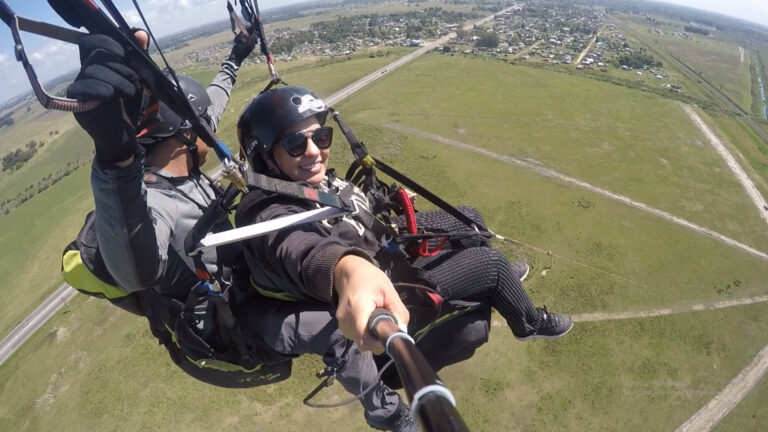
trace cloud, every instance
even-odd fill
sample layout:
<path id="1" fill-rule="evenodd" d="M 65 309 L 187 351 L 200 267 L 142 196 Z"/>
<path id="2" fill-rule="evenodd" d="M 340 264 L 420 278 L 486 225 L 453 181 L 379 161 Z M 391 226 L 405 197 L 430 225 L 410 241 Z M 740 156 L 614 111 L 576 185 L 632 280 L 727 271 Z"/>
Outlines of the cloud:
<path id="1" fill-rule="evenodd" d="M 0 54 L 0 67 L 4 67 L 10 63 L 8 55 L 1 53 Z"/>
<path id="2" fill-rule="evenodd" d="M 151 29 L 158 37 L 170 34 L 208 22 L 227 19 L 228 15 L 224 3 L 216 0 L 148 0 L 140 4 L 143 13 L 148 22 Z M 145 27 L 136 9 L 131 7 L 120 11 L 131 26 Z"/>
<path id="3" fill-rule="evenodd" d="M 47 68 L 51 67 L 56 68 L 58 73 L 63 72 L 68 67 L 73 67 L 79 64 L 79 56 L 77 47 L 75 45 L 55 40 L 50 40 L 42 45 L 33 52 L 28 55 L 34 65 L 43 68 Z"/>

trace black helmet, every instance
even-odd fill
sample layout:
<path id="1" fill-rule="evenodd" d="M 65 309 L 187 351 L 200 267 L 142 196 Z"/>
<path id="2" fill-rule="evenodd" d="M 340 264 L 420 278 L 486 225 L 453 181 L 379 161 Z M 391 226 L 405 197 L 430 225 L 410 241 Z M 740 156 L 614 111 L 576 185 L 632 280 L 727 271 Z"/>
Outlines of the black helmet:
<path id="1" fill-rule="evenodd" d="M 148 147 L 160 141 L 176 134 L 180 131 L 190 127 L 189 122 L 179 116 L 166 105 L 161 102 L 157 111 L 146 116 L 142 121 L 137 129 L 137 140 L 139 144 Z M 182 90 L 197 115 L 210 123 L 210 119 L 206 118 L 208 108 L 211 104 L 210 98 L 205 88 L 194 79 L 183 75 L 177 75 L 178 80 Z"/>
<path id="2" fill-rule="evenodd" d="M 237 133 L 241 151 L 245 154 L 254 170 L 265 173 L 266 169 L 260 154 L 268 154 L 283 132 L 296 123 L 312 116 L 316 116 L 319 123 L 324 126 L 327 116 L 328 110 L 324 102 L 313 92 L 305 88 L 296 86 L 286 86 L 272 89 L 260 94 L 250 102 L 241 115 L 237 124 Z"/>

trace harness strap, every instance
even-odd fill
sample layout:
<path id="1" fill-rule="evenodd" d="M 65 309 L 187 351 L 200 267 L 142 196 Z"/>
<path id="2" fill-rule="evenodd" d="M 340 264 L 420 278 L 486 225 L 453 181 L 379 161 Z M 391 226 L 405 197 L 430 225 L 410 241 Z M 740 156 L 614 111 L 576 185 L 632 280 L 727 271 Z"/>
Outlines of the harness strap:
<path id="1" fill-rule="evenodd" d="M 366 168 L 370 168 L 370 173 L 374 173 L 373 166 L 378 167 L 383 172 L 389 176 L 425 198 L 469 227 L 474 230 L 481 231 L 489 231 L 482 223 L 474 221 L 459 211 L 454 207 L 408 177 L 383 162 L 371 156 L 362 141 L 361 142 L 341 117 L 338 112 L 331 108 L 329 108 L 333 118 L 337 123 L 345 137 L 349 143 L 355 159 L 354 165 Z"/>
<path id="2" fill-rule="evenodd" d="M 489 231 L 482 223 L 474 221 L 451 205 L 406 176 L 378 159 L 374 158 L 377 167 L 383 172 L 425 198 L 469 227 L 475 230 L 484 231 Z"/>
<path id="3" fill-rule="evenodd" d="M 323 205 L 353 212 L 355 208 L 342 200 L 338 195 L 331 193 L 321 191 L 295 183 L 271 177 L 251 171 L 247 171 L 246 177 L 248 188 L 258 188 L 267 191 L 290 197 L 297 198 L 301 200 L 314 202 Z"/>

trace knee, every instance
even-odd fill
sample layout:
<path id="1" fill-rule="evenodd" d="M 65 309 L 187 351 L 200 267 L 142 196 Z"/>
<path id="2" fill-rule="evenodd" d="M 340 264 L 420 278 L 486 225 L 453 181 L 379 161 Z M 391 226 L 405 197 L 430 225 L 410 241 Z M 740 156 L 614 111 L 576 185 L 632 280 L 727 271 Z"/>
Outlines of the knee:
<path id="1" fill-rule="evenodd" d="M 468 217 L 473 221 L 480 224 L 485 225 L 484 219 L 480 212 L 476 208 L 469 206 L 459 206 L 458 209 L 459 211 Z"/>

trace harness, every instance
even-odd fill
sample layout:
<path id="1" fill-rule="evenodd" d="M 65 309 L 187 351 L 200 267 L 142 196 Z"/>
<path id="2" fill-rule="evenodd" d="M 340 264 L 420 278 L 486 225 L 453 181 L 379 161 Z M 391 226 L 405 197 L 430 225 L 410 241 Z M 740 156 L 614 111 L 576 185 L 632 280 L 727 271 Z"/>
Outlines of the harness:
<path id="1" fill-rule="evenodd" d="M 374 202 L 373 213 L 392 226 L 392 215 L 403 215 L 406 221 L 405 231 L 400 230 L 389 240 L 403 248 L 411 258 L 433 256 L 439 253 L 448 242 L 453 239 L 476 237 L 490 238 L 494 236 L 481 222 L 472 220 L 453 206 L 404 174 L 370 155 L 365 145 L 354 133 L 335 109 L 329 108 L 332 116 L 349 143 L 354 159 L 346 173 L 345 178 L 371 196 Z M 418 227 L 411 199 L 406 189 L 395 184 L 387 185 L 378 179 L 376 172 L 377 168 L 387 175 L 423 197 L 467 226 L 471 230 L 445 233 L 430 233 Z M 430 250 L 429 240 L 438 239 L 439 243 Z"/>
<path id="2" fill-rule="evenodd" d="M 134 314 L 146 317 L 153 335 L 167 348 L 174 362 L 193 377 L 216 386 L 236 388 L 268 384 L 289 378 L 291 370 L 291 359 L 274 352 L 267 346 L 247 344 L 233 312 L 233 307 L 244 301 L 245 289 L 240 274 L 236 274 L 237 267 L 245 264 L 236 262 L 228 256 L 237 257 L 239 253 L 228 254 L 223 250 L 219 253 L 218 272 L 214 276 L 209 273 L 202 259 L 202 252 L 192 256 L 195 270 L 191 270 L 174 248 L 169 248 L 169 267 L 157 286 L 169 288 L 178 285 L 193 286 L 183 298 L 176 298 L 151 288 L 130 293 L 119 287 L 108 271 L 101 255 L 96 237 L 93 212 L 89 212 L 77 238 L 66 247 L 62 259 L 62 274 L 65 281 L 82 293 L 108 300 L 115 305 Z M 155 170 L 144 172 L 144 183 L 147 188 L 172 191 L 190 201 L 207 214 L 213 209 L 220 209 L 226 193 L 215 193 L 217 197 L 207 206 L 190 196 L 175 184 L 174 179 L 165 177 Z M 215 184 L 205 177 L 200 177 L 195 180 L 208 182 L 216 192 Z M 212 227 L 223 221 L 219 218 Z"/>

